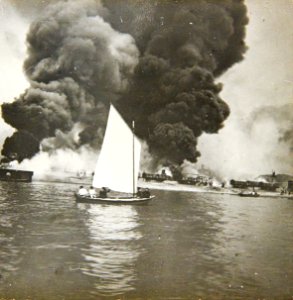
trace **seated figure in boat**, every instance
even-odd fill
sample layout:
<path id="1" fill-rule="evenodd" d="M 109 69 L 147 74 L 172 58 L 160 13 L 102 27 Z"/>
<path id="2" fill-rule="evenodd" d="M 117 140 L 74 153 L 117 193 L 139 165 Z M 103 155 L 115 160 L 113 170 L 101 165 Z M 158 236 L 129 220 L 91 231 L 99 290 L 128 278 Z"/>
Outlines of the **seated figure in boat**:
<path id="1" fill-rule="evenodd" d="M 91 186 L 89 190 L 89 194 L 90 198 L 96 198 L 97 194 L 96 196 L 96 192 L 93 186 Z"/>
<path id="2" fill-rule="evenodd" d="M 110 191 L 111 190 L 106 187 L 102 187 L 101 191 L 100 189 L 99 197 L 103 198 L 107 198 L 107 193 L 110 192 Z"/>
<path id="3" fill-rule="evenodd" d="M 81 185 L 78 191 L 78 194 L 81 196 L 87 196 L 88 195 L 88 191 L 82 186 Z"/>
<path id="4" fill-rule="evenodd" d="M 139 187 L 138 186 L 137 193 L 137 197 L 142 198 L 149 198 L 150 196 L 150 192 L 148 188 L 143 189 Z"/>
<path id="5" fill-rule="evenodd" d="M 142 198 L 142 190 L 139 186 L 137 189 L 137 197 Z"/>
<path id="6" fill-rule="evenodd" d="M 143 193 L 143 195 L 145 198 L 149 198 L 150 196 L 150 192 L 148 188 L 146 188 Z"/>

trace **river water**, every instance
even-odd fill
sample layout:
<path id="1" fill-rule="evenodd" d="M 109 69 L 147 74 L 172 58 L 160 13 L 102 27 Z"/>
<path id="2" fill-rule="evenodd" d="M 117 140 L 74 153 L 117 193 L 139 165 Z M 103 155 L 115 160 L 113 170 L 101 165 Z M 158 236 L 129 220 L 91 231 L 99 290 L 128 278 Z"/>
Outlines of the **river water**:
<path id="1" fill-rule="evenodd" d="M 0 299 L 99 299 L 103 298 L 118 299 L 275 299 L 293 299 L 293 200 L 284 199 L 262 198 L 257 199 L 243 198 L 237 196 L 168 191 L 153 191 L 157 198 L 146 205 L 122 205 L 76 204 L 73 194 L 78 185 L 70 184 L 35 182 L 31 184 L 11 183 L 0 182 Z"/>

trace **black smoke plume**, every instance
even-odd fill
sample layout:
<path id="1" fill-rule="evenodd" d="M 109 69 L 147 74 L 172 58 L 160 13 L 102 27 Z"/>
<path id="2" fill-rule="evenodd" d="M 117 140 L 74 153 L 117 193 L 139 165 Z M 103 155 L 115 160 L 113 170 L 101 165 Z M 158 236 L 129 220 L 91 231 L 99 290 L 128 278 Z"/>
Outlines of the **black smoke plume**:
<path id="1" fill-rule="evenodd" d="M 138 52 L 134 40 L 130 35 L 117 32 L 101 18 L 106 11 L 98 1 L 88 0 L 90 1 L 63 1 L 46 8 L 41 16 L 32 23 L 27 36 L 28 56 L 24 64 L 25 74 L 32 85 L 15 102 L 2 105 L 2 114 L 5 121 L 19 131 L 29 132 L 40 144 L 43 139 L 54 137 L 57 132 L 69 132 L 76 123 L 81 123 L 83 128 L 77 147 L 85 143 L 93 145 L 99 144 L 101 132 L 105 127 L 109 102 L 114 100 L 117 94 L 124 90 L 138 60 Z M 13 150 L 12 143 L 5 143 L 2 154 L 7 156 Z M 20 162 L 24 157 L 20 148 L 18 153 L 13 152 Z M 32 152 L 25 157 L 31 157 L 38 152 L 37 148 L 30 148 Z M 18 144 L 18 136 L 17 131 L 12 138 Z M 22 143 L 27 143 L 22 138 Z"/>
<path id="2" fill-rule="evenodd" d="M 18 131 L 11 137 L 6 138 L 2 152 L 2 153 L 6 158 L 9 161 L 17 159 L 21 161 L 26 158 L 30 158 L 34 155 L 33 154 L 39 151 L 39 141 L 30 133 L 26 131 L 22 130 Z M 9 149 L 8 153 L 5 149 Z"/>
<path id="3" fill-rule="evenodd" d="M 184 159 L 195 162 L 200 154 L 196 149 L 197 139 L 203 132 L 210 133 L 217 133 L 222 126 L 224 121 L 229 115 L 229 107 L 219 96 L 222 86 L 214 82 L 215 78 L 221 74 L 234 63 L 241 60 L 246 49 L 244 42 L 245 26 L 248 21 L 246 14 L 246 8 L 243 1 L 149 1 L 127 1 L 119 6 L 115 1 L 107 0 L 106 5 L 112 13 L 109 18 L 115 29 L 130 33 L 135 39 L 141 53 L 140 59 L 128 89 L 118 102 L 120 109 L 129 120 L 134 119 L 137 124 L 137 134 L 148 142 L 151 153 L 155 154 L 159 158 L 180 165 Z"/>
<path id="4" fill-rule="evenodd" d="M 18 130 L 29 132 L 39 143 L 45 138 L 54 137 L 57 131 L 69 132 L 77 122 L 84 124 L 77 147 L 84 143 L 99 147 L 100 133 L 104 130 L 110 101 L 114 103 L 127 121 L 136 120 L 136 133 L 148 143 L 151 154 L 160 160 L 181 164 L 185 158 L 194 163 L 200 155 L 196 148 L 197 138 L 204 132 L 216 134 L 229 114 L 229 106 L 220 98 L 221 84 L 215 83 L 215 78 L 236 62 L 241 60 L 246 49 L 244 41 L 247 20 L 245 4 L 240 0 L 157 1 L 143 0 L 123 1 L 105 0 L 102 5 L 97 1 L 64 1 L 47 8 L 42 16 L 31 25 L 27 38 L 28 48 L 28 57 L 24 65 L 26 74 L 31 83 L 31 87 L 13 103 L 1 105 L 4 120 Z M 10 153 L 7 145 L 1 153 Z M 34 149 L 27 157 L 31 157 L 38 150 Z"/>

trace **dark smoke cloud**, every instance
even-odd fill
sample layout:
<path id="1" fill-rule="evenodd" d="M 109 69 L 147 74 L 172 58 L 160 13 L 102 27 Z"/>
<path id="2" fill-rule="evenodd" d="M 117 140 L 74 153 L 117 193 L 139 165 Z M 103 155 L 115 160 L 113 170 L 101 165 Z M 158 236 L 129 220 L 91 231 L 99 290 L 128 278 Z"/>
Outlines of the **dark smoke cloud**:
<path id="1" fill-rule="evenodd" d="M 70 2 L 61 2 L 48 7 L 41 16 L 32 23 L 27 36 L 28 50 L 28 57 L 24 64 L 25 72 L 32 85 L 14 103 L 2 105 L 3 118 L 9 124 L 18 130 L 24 130 L 32 134 L 34 138 L 40 142 L 45 138 L 55 137 L 57 131 L 59 133 L 56 137 L 60 141 L 60 132 L 67 132 L 71 130 L 76 122 L 83 123 L 84 131 L 80 132 L 80 144 L 86 143 L 95 144 L 101 140 L 100 136 L 105 127 L 109 102 L 113 100 L 116 94 L 124 90 L 138 58 L 138 51 L 131 36 L 117 32 L 107 23 L 102 18 L 105 10 L 98 1 L 72 1 Z M 5 143 L 3 153 L 8 153 L 12 143 Z M 18 155 L 20 161 L 23 156 L 20 149 Z M 52 140 L 52 146 L 61 144 Z M 19 135 L 15 134 L 13 140 L 17 140 Z M 69 143 L 64 140 L 64 146 Z M 33 156 L 33 151 L 28 157 Z M 37 149 L 32 147 L 32 151 Z"/>
<path id="2" fill-rule="evenodd" d="M 20 161 L 26 158 L 30 158 L 34 155 L 33 154 L 39 151 L 39 141 L 30 133 L 26 131 L 22 130 L 21 130 L 17 132 L 11 137 L 9 137 L 5 140 L 4 145 L 2 152 L 2 153 L 8 160 L 8 161 L 17 159 Z"/>
<path id="3" fill-rule="evenodd" d="M 124 1 L 104 0 L 102 6 L 96 1 L 79 1 L 61 2 L 47 8 L 44 14 L 32 24 L 27 38 L 29 55 L 25 63 L 26 74 L 32 83 L 31 87 L 12 104 L 4 104 L 2 108 L 4 120 L 17 129 L 27 131 L 40 142 L 45 138 L 58 136 L 58 142 L 67 138 L 59 132 L 69 132 L 77 122 L 83 123 L 84 129 L 80 134 L 79 144 L 93 144 L 98 148 L 104 130 L 109 102 L 114 102 L 128 122 L 135 119 L 137 134 L 148 143 L 151 153 L 159 159 L 180 164 L 186 159 L 194 163 L 200 154 L 196 149 L 197 139 L 203 132 L 216 134 L 229 114 L 229 107 L 220 97 L 221 85 L 215 82 L 215 78 L 236 62 L 241 60 L 246 49 L 244 42 L 245 26 L 248 22 L 244 3 L 240 0 L 210 1 L 206 0 L 190 1 Z M 141 54 L 138 61 L 138 49 Z"/>
<path id="4" fill-rule="evenodd" d="M 248 21 L 246 14 L 246 8 L 243 1 L 143 1 L 124 1 L 122 5 L 117 5 L 115 0 L 104 0 L 111 13 L 109 19 L 114 28 L 123 32 L 128 32 L 133 35 L 141 52 L 141 56 L 129 89 L 118 102 L 121 110 L 129 120 L 135 119 L 137 124 L 137 134 L 148 141 L 151 153 L 172 163 L 181 164 L 185 158 L 195 163 L 200 153 L 196 150 L 197 139 L 203 132 L 212 133 L 217 133 L 222 126 L 224 121 L 229 115 L 229 107 L 220 97 L 221 85 L 215 83 L 215 78 L 236 62 L 241 60 L 246 49 L 243 39 L 245 35 L 245 26 Z"/>

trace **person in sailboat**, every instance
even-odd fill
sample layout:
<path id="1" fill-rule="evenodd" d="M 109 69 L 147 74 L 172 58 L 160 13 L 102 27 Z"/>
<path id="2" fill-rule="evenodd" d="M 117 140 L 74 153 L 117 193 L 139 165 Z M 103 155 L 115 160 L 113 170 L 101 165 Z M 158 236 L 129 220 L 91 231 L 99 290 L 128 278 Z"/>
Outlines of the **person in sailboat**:
<path id="1" fill-rule="evenodd" d="M 139 186 L 137 189 L 137 194 L 136 194 L 138 198 L 142 198 L 143 196 L 142 190 Z"/>
<path id="2" fill-rule="evenodd" d="M 150 192 L 148 188 L 146 188 L 145 187 L 143 196 L 147 198 L 151 197 L 150 196 Z"/>
<path id="3" fill-rule="evenodd" d="M 102 187 L 102 189 L 100 191 L 99 196 L 102 198 L 107 198 L 107 193 L 110 192 L 110 191 L 111 190 L 106 187 Z"/>
<path id="4" fill-rule="evenodd" d="M 83 186 L 80 186 L 80 187 L 78 191 L 78 195 L 83 196 L 87 196 L 88 194 L 87 188 L 86 190 Z"/>
<path id="5" fill-rule="evenodd" d="M 97 196 L 96 192 L 93 186 L 91 186 L 89 190 L 89 194 L 90 198 L 96 198 Z"/>
<path id="6" fill-rule="evenodd" d="M 143 189 L 139 187 L 138 186 L 137 193 L 137 197 L 140 198 L 149 198 L 150 196 L 150 192 L 148 188 Z"/>

